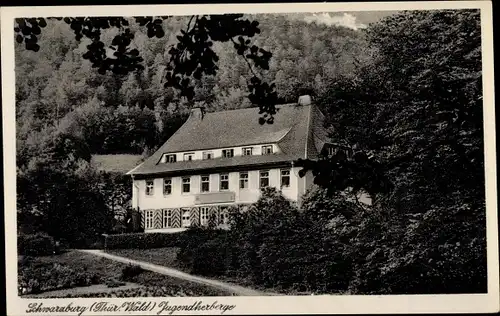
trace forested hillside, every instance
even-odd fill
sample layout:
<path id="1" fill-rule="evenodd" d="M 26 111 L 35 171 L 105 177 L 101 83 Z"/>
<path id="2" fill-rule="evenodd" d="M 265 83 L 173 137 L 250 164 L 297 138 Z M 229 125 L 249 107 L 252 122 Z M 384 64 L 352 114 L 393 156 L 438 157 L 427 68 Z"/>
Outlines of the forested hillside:
<path id="1" fill-rule="evenodd" d="M 186 27 L 188 18 L 168 18 L 163 23 L 166 35 L 162 38 L 149 38 L 142 28 L 131 21 L 130 27 L 135 36 L 132 45 L 140 51 L 145 69 L 125 76 L 112 74 L 100 75 L 82 55 L 89 41 L 77 42 L 71 29 L 63 21 L 49 20 L 39 40 L 40 52 L 26 51 L 22 45 L 16 45 L 16 86 L 18 129 L 18 139 L 21 143 L 21 154 L 25 144 L 39 143 L 33 138 L 48 137 L 57 131 L 68 133 L 82 139 L 89 147 L 90 153 L 108 154 L 121 153 L 146 153 L 160 145 L 176 130 L 187 116 L 189 106 L 198 103 L 213 111 L 251 106 L 248 96 L 247 81 L 252 75 L 245 59 L 238 55 L 232 43 L 214 43 L 215 50 L 219 57 L 219 72 L 214 76 L 206 76 L 196 82 L 195 99 L 189 102 L 180 98 L 177 91 L 163 86 L 169 48 L 175 43 L 182 27 Z M 271 82 L 275 82 L 280 102 L 294 102 L 303 88 L 320 95 L 331 82 L 353 77 L 359 63 L 369 58 L 362 32 L 345 28 L 308 23 L 278 15 L 248 16 L 260 22 L 261 34 L 254 36 L 255 44 L 273 53 L 268 71 L 261 72 L 262 77 Z M 110 42 L 116 32 L 108 30 L 103 32 L 102 38 L 104 42 Z"/>

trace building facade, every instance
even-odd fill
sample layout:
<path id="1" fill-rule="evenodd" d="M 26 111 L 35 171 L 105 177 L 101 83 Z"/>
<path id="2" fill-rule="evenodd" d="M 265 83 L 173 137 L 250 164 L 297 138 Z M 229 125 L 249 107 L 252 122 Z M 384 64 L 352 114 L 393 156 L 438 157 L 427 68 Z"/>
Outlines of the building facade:
<path id="1" fill-rule="evenodd" d="M 258 109 L 252 108 L 206 113 L 200 108 L 193 109 L 187 121 L 149 158 L 127 173 L 133 177 L 132 207 L 141 211 L 142 224 L 146 232 L 183 230 L 189 227 L 213 225 L 225 227 L 228 223 L 228 210 L 230 206 L 243 207 L 257 201 L 260 196 L 262 187 L 276 187 L 290 200 L 299 202 L 306 190 L 313 185 L 312 175 L 299 176 L 300 168 L 294 165 L 297 159 L 316 159 L 321 155 L 332 151 L 335 147 L 328 139 L 326 131 L 323 126 L 324 116 L 311 102 L 309 96 L 302 96 L 296 104 L 279 105 L 273 124 L 258 124 Z"/>

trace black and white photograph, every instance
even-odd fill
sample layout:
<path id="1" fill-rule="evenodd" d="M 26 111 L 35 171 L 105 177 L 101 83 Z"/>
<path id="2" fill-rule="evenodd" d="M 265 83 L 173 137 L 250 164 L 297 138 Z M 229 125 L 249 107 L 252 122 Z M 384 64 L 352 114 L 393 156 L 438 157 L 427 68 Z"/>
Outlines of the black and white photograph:
<path id="1" fill-rule="evenodd" d="M 13 315 L 36 314 L 78 315 L 139 313 L 168 314 L 199 314 L 294 313 L 291 304 L 301 313 L 350 313 L 362 308 L 352 298 L 380 305 L 376 310 L 432 312 L 430 305 L 414 303 L 413 299 L 434 299 L 435 311 L 459 311 L 476 306 L 477 311 L 498 311 L 498 243 L 491 5 L 488 1 L 429 2 L 430 9 L 410 2 L 389 5 L 363 4 L 308 4 L 240 5 L 86 7 L 2 8 L 2 58 L 6 241 L 8 309 Z M 439 297 L 454 299 L 439 307 Z M 468 305 L 463 295 L 479 301 Z M 394 306 L 387 299 L 400 297 Z M 307 311 L 309 299 L 316 306 Z"/>

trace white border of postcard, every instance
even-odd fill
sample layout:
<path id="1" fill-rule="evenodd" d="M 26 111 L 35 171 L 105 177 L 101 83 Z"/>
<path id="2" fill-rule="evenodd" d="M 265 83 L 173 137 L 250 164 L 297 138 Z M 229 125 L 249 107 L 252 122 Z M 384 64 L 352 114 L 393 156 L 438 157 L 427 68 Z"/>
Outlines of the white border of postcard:
<path id="1" fill-rule="evenodd" d="M 86 307 L 85 315 L 102 315 L 102 312 L 92 312 L 88 309 L 94 302 L 105 301 L 119 305 L 127 301 L 146 301 L 156 303 L 156 309 L 132 313 L 139 315 L 158 314 L 160 303 L 172 305 L 191 305 L 199 301 L 209 305 L 216 301 L 220 304 L 235 305 L 234 309 L 228 310 L 223 314 L 302 314 L 393 313 L 479 313 L 499 311 L 498 229 L 497 208 L 494 87 L 493 74 L 493 44 L 492 5 L 490 1 L 464 1 L 416 2 L 322 3 L 278 4 L 170 5 L 40 7 L 17 7 L 1 8 L 1 44 L 3 115 L 4 177 L 5 210 L 6 286 L 7 311 L 8 315 L 27 315 L 30 304 L 42 302 L 44 307 L 72 305 Z M 158 298 L 105 298 L 51 299 L 21 299 L 17 293 L 16 225 L 15 152 L 15 118 L 14 45 L 13 19 L 17 17 L 32 16 L 127 16 L 250 13 L 372 11 L 395 10 L 463 9 L 476 8 L 481 10 L 483 71 L 485 159 L 487 222 L 488 294 L 433 295 L 344 295 L 250 297 Z M 206 310 L 197 312 L 178 311 L 174 314 L 221 314 L 220 310 Z M 46 314 L 61 315 L 79 314 L 55 311 Z M 124 311 L 105 313 L 111 315 L 123 315 Z"/>

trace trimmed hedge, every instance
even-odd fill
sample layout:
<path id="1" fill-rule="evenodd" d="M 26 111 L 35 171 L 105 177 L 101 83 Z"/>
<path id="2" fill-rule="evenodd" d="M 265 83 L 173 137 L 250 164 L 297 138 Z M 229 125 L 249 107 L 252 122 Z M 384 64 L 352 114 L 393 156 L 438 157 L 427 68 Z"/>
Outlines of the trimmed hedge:
<path id="1" fill-rule="evenodd" d="M 181 262 L 191 273 L 200 275 L 211 276 L 223 275 L 232 268 L 233 246 L 234 241 L 229 238 L 229 232 L 224 230 L 205 230 L 197 229 L 186 232 L 184 243 L 180 245 L 180 249 L 177 255 L 177 260 Z"/>
<path id="2" fill-rule="evenodd" d="M 18 254 L 28 256 L 39 256 L 50 255 L 54 254 L 56 249 L 55 244 L 53 237 L 47 235 L 39 234 L 30 234 L 26 235 L 18 235 Z"/>
<path id="3" fill-rule="evenodd" d="M 109 235 L 105 236 L 104 249 L 147 249 L 151 248 L 174 247 L 178 246 L 181 238 L 182 233 L 173 233 L 169 234 L 161 233 L 129 233 L 123 234 Z"/>
<path id="4" fill-rule="evenodd" d="M 213 238 L 219 234 L 217 230 L 206 229 L 202 228 L 191 228 L 185 231 L 174 233 L 132 233 L 120 234 L 106 235 L 104 239 L 104 249 L 147 249 L 169 247 L 181 247 L 184 245 L 205 241 Z"/>

